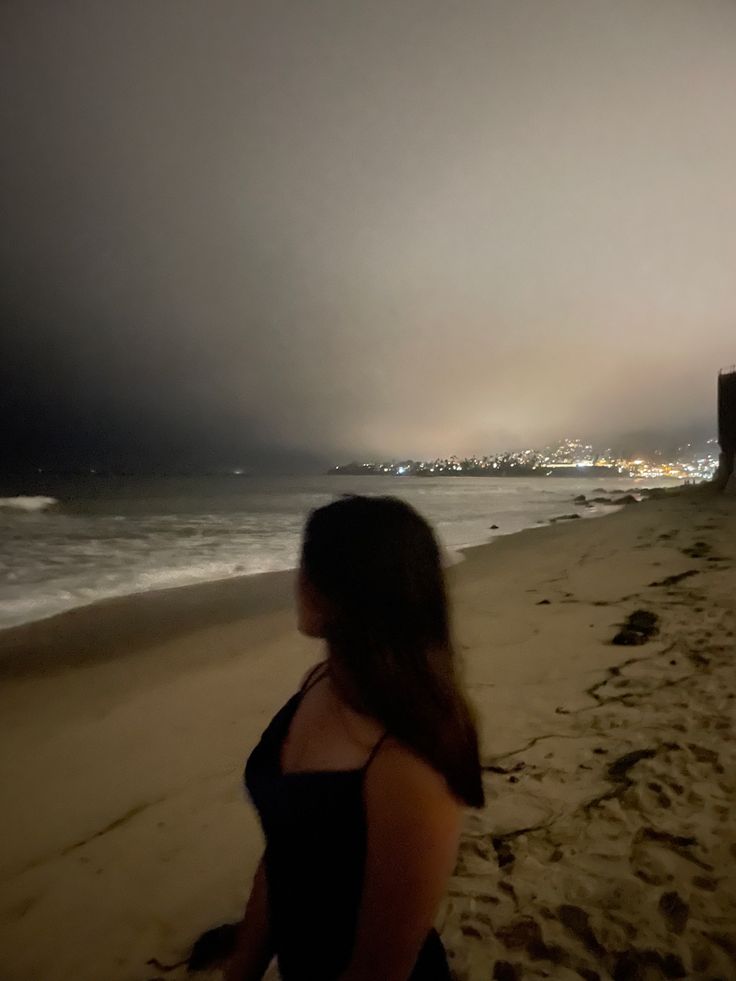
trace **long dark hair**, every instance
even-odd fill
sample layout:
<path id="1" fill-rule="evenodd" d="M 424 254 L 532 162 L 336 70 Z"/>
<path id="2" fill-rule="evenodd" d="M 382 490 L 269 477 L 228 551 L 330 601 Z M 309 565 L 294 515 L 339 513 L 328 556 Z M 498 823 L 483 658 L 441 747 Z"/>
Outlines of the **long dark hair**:
<path id="1" fill-rule="evenodd" d="M 460 686 L 450 626 L 449 609 L 439 547 L 430 525 L 409 505 L 394 497 L 347 495 L 310 513 L 305 532 L 302 551 L 302 572 L 325 602 L 329 612 L 325 634 L 336 668 L 349 680 L 348 690 L 340 692 L 352 707 L 379 720 L 391 734 L 410 747 L 445 777 L 450 791 L 466 805 L 479 808 L 484 804 L 475 716 Z"/>

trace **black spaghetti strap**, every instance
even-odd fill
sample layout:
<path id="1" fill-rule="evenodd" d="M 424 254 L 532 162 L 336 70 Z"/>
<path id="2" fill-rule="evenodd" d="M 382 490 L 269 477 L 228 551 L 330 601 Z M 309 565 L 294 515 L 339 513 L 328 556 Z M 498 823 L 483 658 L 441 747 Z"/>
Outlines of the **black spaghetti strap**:
<path id="1" fill-rule="evenodd" d="M 363 767 L 363 771 L 367 770 L 370 764 L 384 740 L 386 739 L 389 734 L 387 730 L 377 741 L 374 745 L 368 758 L 366 762 Z"/>
<path id="2" fill-rule="evenodd" d="M 310 671 L 302 685 L 300 691 L 304 693 L 326 674 L 329 670 L 329 666 L 326 661 L 324 661 L 319 663 Z M 323 667 L 326 669 L 320 674 L 317 672 Z"/>

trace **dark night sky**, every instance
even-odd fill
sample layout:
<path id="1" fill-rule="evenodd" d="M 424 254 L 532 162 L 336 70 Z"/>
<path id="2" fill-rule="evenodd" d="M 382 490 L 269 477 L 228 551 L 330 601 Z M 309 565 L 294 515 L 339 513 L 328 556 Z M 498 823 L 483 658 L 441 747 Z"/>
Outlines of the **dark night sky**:
<path id="1" fill-rule="evenodd" d="M 93 2 L 6 0 L 0 11 L 2 142 L 2 453 L 6 463 L 240 463 L 379 455 L 415 456 L 499 450 L 571 433 L 595 438 L 633 430 L 711 429 L 716 369 L 736 359 L 736 3 L 726 0 L 516 0 L 449 3 L 445 0 L 234 2 L 177 0 Z"/>

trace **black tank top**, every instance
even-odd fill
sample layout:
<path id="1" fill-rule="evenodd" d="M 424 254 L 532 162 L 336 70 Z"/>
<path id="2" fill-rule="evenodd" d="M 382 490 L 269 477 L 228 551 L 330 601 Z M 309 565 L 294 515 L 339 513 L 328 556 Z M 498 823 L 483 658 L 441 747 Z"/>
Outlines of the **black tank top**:
<path id="1" fill-rule="evenodd" d="M 363 796 L 363 777 L 387 732 L 377 741 L 363 767 L 346 770 L 324 770 L 281 772 L 280 751 L 291 721 L 305 692 L 327 673 L 323 662 L 314 669 L 303 685 L 274 716 L 247 760 L 244 781 L 260 819 L 266 841 L 264 857 L 271 926 L 282 981 L 334 981 L 347 968 L 352 952 L 361 897 L 366 849 L 366 825 Z M 437 931 L 433 927 L 429 932 L 409 981 L 451 981 L 446 955 Z"/>

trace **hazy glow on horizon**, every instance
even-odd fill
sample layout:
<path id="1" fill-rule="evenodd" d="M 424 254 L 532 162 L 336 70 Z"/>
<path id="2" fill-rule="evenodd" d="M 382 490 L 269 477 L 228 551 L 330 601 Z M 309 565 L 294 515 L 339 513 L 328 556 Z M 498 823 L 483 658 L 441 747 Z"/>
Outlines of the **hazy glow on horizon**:
<path id="1" fill-rule="evenodd" d="M 718 0 L 446 2 L 189 2 L 161 0 L 155 4 L 5 4 L 1 12 L 1 98 L 5 115 L 3 293 L 7 301 L 2 410 L 30 458 L 57 453 L 155 457 L 159 452 L 236 460 L 269 444 L 330 457 L 485 453 L 574 433 L 593 438 L 629 429 L 685 427 L 713 420 L 716 370 L 736 356 L 736 5 Z"/>

